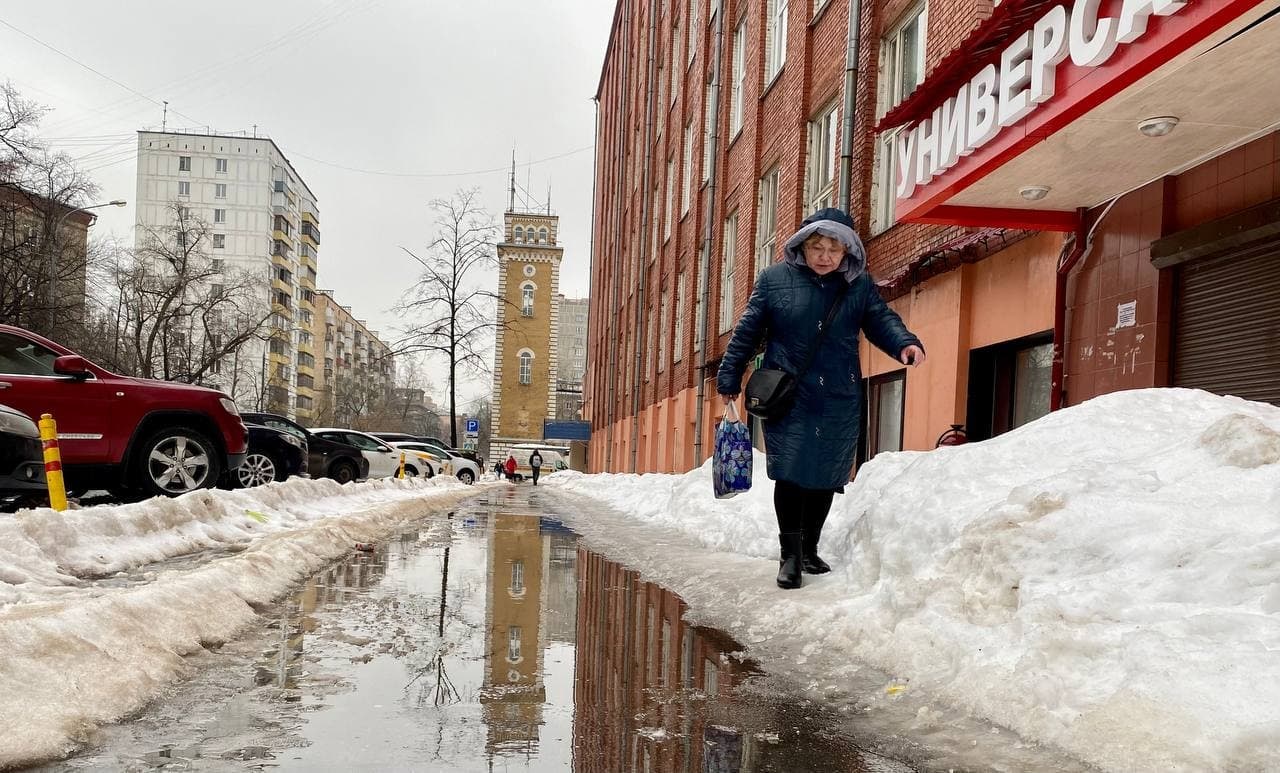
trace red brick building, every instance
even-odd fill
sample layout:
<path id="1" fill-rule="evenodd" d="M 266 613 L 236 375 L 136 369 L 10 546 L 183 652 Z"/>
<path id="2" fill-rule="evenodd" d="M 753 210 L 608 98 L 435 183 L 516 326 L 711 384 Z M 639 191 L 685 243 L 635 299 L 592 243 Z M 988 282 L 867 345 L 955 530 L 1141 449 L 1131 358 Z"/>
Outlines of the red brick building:
<path id="1" fill-rule="evenodd" d="M 706 459 L 713 429 L 715 368 L 758 269 L 778 257 L 778 246 L 809 211 L 831 203 L 850 209 L 868 246 L 871 271 L 891 303 L 925 341 L 930 361 L 912 372 L 863 345 L 868 405 L 866 451 L 929 448 L 954 423 L 979 440 L 1016 427 L 1055 407 L 1121 388 L 1175 384 L 1280 402 L 1280 278 L 1273 239 L 1280 228 L 1276 166 L 1280 98 L 1249 62 L 1277 60 L 1277 3 L 1236 0 L 1053 3 L 1042 0 L 891 0 L 864 0 L 855 19 L 846 0 L 619 0 L 598 91 L 597 169 L 586 416 L 593 422 L 592 470 L 682 471 Z"/>

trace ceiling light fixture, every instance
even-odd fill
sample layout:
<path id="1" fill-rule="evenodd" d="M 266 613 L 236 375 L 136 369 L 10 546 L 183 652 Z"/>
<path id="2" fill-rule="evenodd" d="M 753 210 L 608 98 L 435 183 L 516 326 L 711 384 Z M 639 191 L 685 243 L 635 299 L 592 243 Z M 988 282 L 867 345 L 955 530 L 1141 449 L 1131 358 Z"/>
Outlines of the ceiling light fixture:
<path id="1" fill-rule="evenodd" d="M 1044 199 L 1052 189 L 1048 186 L 1038 185 L 1024 186 L 1019 190 L 1019 194 L 1025 199 L 1029 201 L 1038 201 Z"/>
<path id="2" fill-rule="evenodd" d="M 1158 116 L 1145 119 L 1138 123 L 1139 131 L 1144 135 L 1150 137 L 1160 137 L 1169 134 L 1176 126 L 1179 122 L 1179 118 L 1174 116 Z"/>

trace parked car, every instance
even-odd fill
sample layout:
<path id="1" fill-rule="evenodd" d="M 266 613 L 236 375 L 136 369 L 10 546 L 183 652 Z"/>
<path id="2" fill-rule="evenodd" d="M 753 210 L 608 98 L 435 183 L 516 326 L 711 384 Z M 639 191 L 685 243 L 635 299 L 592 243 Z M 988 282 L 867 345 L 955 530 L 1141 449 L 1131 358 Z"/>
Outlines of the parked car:
<path id="1" fill-rule="evenodd" d="M 533 471 L 528 461 L 535 449 L 539 452 L 543 460 L 540 470 L 540 475 L 545 476 L 554 472 L 568 468 L 565 458 L 568 453 L 568 448 L 552 447 L 533 444 L 517 444 L 511 448 L 510 452 L 514 457 L 517 463 L 516 477 L 518 481 L 531 477 Z"/>
<path id="2" fill-rule="evenodd" d="M 401 450 L 365 432 L 340 428 L 311 428 L 312 434 L 322 438 L 351 445 L 359 449 L 369 462 L 369 477 L 374 478 L 394 477 L 399 471 Z M 428 478 L 434 476 L 435 470 L 427 463 L 427 459 L 416 455 L 406 461 L 404 474 L 408 477 L 416 477 L 420 475 Z"/>
<path id="3" fill-rule="evenodd" d="M 391 442 L 387 443 L 398 450 L 406 453 L 406 468 L 410 459 L 421 459 L 431 472 L 425 476 L 429 478 L 437 474 L 451 474 L 452 467 L 448 458 L 416 447 L 420 445 L 410 442 Z"/>
<path id="4" fill-rule="evenodd" d="M 30 417 L 8 406 L 0 404 L 0 510 L 11 511 L 21 507 L 47 501 L 47 493 L 42 446 L 37 425 Z"/>
<path id="5" fill-rule="evenodd" d="M 286 417 L 270 413 L 249 412 L 241 414 L 244 420 L 286 432 L 303 441 L 308 449 L 307 472 L 313 479 L 328 477 L 342 484 L 367 478 L 369 474 L 369 462 L 360 449 L 347 443 L 319 437 L 296 422 Z"/>
<path id="6" fill-rule="evenodd" d="M 430 436 L 423 436 L 397 432 L 371 432 L 370 435 L 386 442 L 425 442 L 434 444 L 443 447 L 447 447 L 447 443 L 441 439 Z"/>
<path id="7" fill-rule="evenodd" d="M 249 435 L 247 456 L 240 467 L 226 475 L 233 488 L 248 488 L 285 480 L 290 477 L 305 474 L 308 452 L 306 442 L 286 431 L 254 423 L 246 423 Z"/>
<path id="8" fill-rule="evenodd" d="M 469 485 L 474 483 L 480 473 L 480 466 L 473 461 L 451 450 L 431 443 L 425 442 L 407 441 L 392 444 L 402 448 L 411 448 L 419 451 L 431 453 L 444 457 L 451 465 L 455 475 L 463 482 Z"/>
<path id="9" fill-rule="evenodd" d="M 247 431 L 230 396 L 215 390 L 198 386 L 122 376 L 103 369 L 57 343 L 17 327 L 0 324 L 0 400 L 33 418 L 49 413 L 57 420 L 64 473 L 69 490 L 104 488 L 117 492 L 137 490 L 147 495 L 178 495 L 217 484 L 224 471 L 237 469 L 247 454 Z"/>

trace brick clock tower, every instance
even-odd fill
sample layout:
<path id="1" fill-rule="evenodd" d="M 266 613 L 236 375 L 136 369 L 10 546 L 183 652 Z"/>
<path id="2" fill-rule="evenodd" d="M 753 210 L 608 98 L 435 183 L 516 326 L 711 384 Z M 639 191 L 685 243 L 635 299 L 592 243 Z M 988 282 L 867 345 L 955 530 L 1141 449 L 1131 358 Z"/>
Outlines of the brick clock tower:
<path id="1" fill-rule="evenodd" d="M 497 248 L 499 267 L 498 295 L 504 300 L 498 307 L 491 428 L 490 459 L 504 462 L 512 445 L 522 443 L 541 443 L 543 439 L 543 421 L 556 416 L 557 349 L 559 274 L 564 250 L 557 245 L 559 217 L 552 214 L 515 211 L 514 205 L 504 214 L 504 237 Z"/>

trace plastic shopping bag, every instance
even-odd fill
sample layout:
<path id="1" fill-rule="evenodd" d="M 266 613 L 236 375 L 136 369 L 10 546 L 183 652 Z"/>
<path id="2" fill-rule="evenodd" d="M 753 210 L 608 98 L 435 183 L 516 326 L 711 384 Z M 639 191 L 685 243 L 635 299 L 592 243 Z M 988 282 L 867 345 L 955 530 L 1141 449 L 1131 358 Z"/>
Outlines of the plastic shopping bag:
<path id="1" fill-rule="evenodd" d="M 726 414 L 716 429 L 712 468 L 715 495 L 717 499 L 727 499 L 750 489 L 753 469 L 753 457 L 749 431 L 746 425 L 739 420 L 735 403 L 727 406 Z"/>

